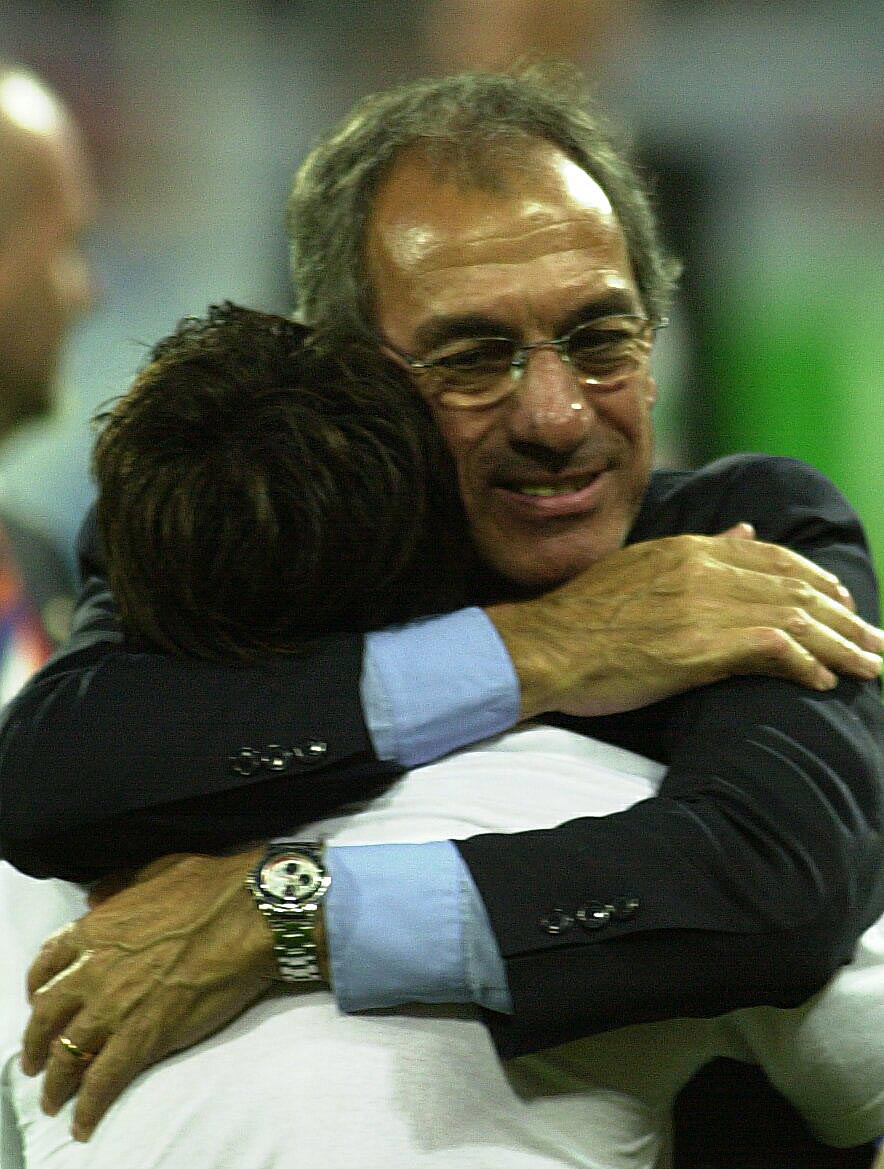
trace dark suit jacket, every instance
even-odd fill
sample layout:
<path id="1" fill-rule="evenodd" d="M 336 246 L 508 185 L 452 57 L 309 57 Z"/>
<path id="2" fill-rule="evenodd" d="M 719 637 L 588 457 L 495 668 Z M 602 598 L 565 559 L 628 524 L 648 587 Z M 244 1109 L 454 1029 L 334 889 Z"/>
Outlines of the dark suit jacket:
<path id="1" fill-rule="evenodd" d="M 477 837 L 460 845 L 483 896 L 507 966 L 516 1014 L 489 1020 L 502 1055 L 520 1054 L 601 1030 L 663 1017 L 717 1013 L 755 1003 L 796 1006 L 848 959 L 857 935 L 884 911 L 882 715 L 877 685 L 845 680 L 825 695 L 772 679 L 749 677 L 729 680 L 632 713 L 580 722 L 587 732 L 666 761 L 670 769 L 659 796 L 615 816 L 578 820 L 549 831 Z M 135 650 L 124 644 L 103 579 L 86 549 L 87 580 L 71 649 L 37 678 L 9 710 L 0 741 L 0 849 L 11 862 L 31 873 L 85 879 L 171 851 L 209 851 L 270 836 L 375 788 L 393 773 L 372 751 L 359 706 L 360 639 L 335 637 L 309 658 L 277 659 L 255 668 L 213 666 Z M 682 533 L 717 533 L 743 519 L 755 524 L 760 538 L 789 545 L 836 573 L 852 592 L 862 615 L 877 623 L 878 601 L 869 556 L 856 515 L 820 475 L 792 461 L 741 456 L 694 473 L 656 472 L 629 541 Z M 548 933 L 549 917 L 560 911 L 565 921 L 596 905 L 592 929 L 572 920 L 560 933 Z M 277 743 L 294 749 L 285 774 L 273 773 L 268 762 Z"/>

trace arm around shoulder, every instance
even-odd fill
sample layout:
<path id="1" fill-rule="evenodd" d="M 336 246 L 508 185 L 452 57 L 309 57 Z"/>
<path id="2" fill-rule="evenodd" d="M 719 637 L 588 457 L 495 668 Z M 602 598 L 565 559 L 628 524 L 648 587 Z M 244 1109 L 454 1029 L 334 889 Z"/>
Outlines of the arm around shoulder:
<path id="1" fill-rule="evenodd" d="M 359 689 L 362 644 L 359 636 L 330 637 L 311 655 L 278 657 L 252 667 L 217 665 L 141 650 L 126 643 L 102 571 L 100 549 L 88 538 L 82 559 L 86 574 L 70 642 L 20 693 L 5 711 L 0 739 L 0 854 L 26 872 L 84 880 L 124 867 L 142 864 L 169 851 L 213 851 L 264 838 L 318 813 L 324 804 L 357 798 L 397 770 L 376 758 L 361 712 Z M 310 775 L 314 802 L 303 800 L 304 776 Z"/>
<path id="2" fill-rule="evenodd" d="M 501 1053 L 514 1055 L 603 1030 L 664 1017 L 714 1014 L 763 1003 L 792 1007 L 817 990 L 850 955 L 857 936 L 884 911 L 884 738 L 879 683 L 846 678 L 825 694 L 775 678 L 748 676 L 727 679 L 626 714 L 574 721 L 570 724 L 660 758 L 670 766 L 659 795 L 615 816 L 578 820 L 549 831 L 476 837 L 460 846 L 488 910 L 506 965 L 516 1013 L 491 1019 Z M 793 464 L 763 460 L 727 468 L 726 485 L 703 521 L 713 533 L 744 519 L 754 524 L 762 540 L 784 544 L 840 576 L 865 620 L 878 623 L 876 585 L 860 525 L 842 497 L 819 476 Z M 665 521 L 670 533 L 686 522 L 687 505 Z M 663 522 L 645 538 L 668 533 Z M 709 506 L 709 482 L 698 485 Z"/>

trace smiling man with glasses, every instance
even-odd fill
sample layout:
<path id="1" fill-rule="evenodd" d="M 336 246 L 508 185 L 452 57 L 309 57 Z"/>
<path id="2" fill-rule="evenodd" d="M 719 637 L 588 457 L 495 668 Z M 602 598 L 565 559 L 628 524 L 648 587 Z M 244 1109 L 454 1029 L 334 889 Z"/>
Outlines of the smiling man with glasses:
<path id="1" fill-rule="evenodd" d="M 648 366 L 654 326 L 644 314 L 622 231 L 606 194 L 578 165 L 549 143 L 528 144 L 517 166 L 497 164 L 496 189 L 464 186 L 442 170 L 435 184 L 426 185 L 428 159 L 416 149 L 404 156 L 377 192 L 366 240 L 366 263 L 375 296 L 378 331 L 385 345 L 411 367 L 457 462 L 462 494 L 477 541 L 488 562 L 506 578 L 532 589 L 558 583 L 622 544 L 646 488 L 651 456 L 650 411 L 657 390 Z"/>
<path id="2" fill-rule="evenodd" d="M 3 847 L 23 869 L 85 879 L 173 851 L 216 851 L 287 833 L 306 784 L 318 800 L 363 795 L 374 781 L 540 714 L 668 763 L 660 795 L 616 816 L 582 818 L 550 831 L 484 836 L 411 848 L 331 849 L 323 860 L 311 841 L 289 841 L 290 861 L 331 876 L 323 901 L 269 896 L 279 845 L 217 859 L 189 859 L 164 872 L 161 898 L 147 881 L 106 905 L 46 948 L 32 977 L 38 1001 L 26 1050 L 32 1071 L 47 1063 L 48 1107 L 80 1089 L 77 1119 L 82 1136 L 138 1069 L 199 1037 L 243 1008 L 243 987 L 271 967 L 274 938 L 283 978 L 300 969 L 308 986 L 328 978 L 346 1011 L 413 1001 L 480 1001 L 500 1053 L 508 1057 L 632 1023 L 766 1003 L 797 1007 L 849 958 L 856 938 L 881 912 L 882 758 L 876 587 L 860 527 L 850 507 L 820 475 L 793 462 L 740 455 L 695 472 L 651 472 L 654 381 L 647 359 L 675 280 L 637 176 L 594 119 L 560 86 L 529 75 L 431 80 L 371 98 L 306 160 L 292 191 L 290 230 L 300 318 L 321 333 L 369 338 L 410 368 L 452 455 L 473 538 L 490 572 L 476 592 L 494 603 L 378 634 L 324 642 L 312 655 L 233 670 L 136 653 L 122 641 L 96 556 L 78 643 L 10 711 L 3 754 Z M 141 896 L 164 921 L 156 936 L 189 937 L 187 1026 L 172 1021 L 182 1004 L 158 991 L 109 1002 L 108 972 L 139 988 L 151 978 L 153 940 L 139 940 L 133 905 Z M 59 759 L 73 786 L 58 788 Z"/>

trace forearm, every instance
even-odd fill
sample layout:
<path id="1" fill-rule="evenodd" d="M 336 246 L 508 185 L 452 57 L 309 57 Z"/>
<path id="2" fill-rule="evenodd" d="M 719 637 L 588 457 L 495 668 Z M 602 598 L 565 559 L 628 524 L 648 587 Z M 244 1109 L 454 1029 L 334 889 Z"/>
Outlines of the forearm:
<path id="1" fill-rule="evenodd" d="M 123 867 L 138 866 L 168 851 L 217 851 L 283 831 L 300 821 L 316 817 L 347 800 L 364 798 L 397 769 L 376 759 L 362 716 L 358 690 L 360 646 L 357 638 L 343 638 L 326 645 L 318 659 L 279 659 L 255 668 L 223 667 L 130 651 L 104 641 L 71 652 L 41 673 L 6 711 L 0 739 L 0 849 L 6 858 L 34 875 L 89 879 Z"/>
<path id="2" fill-rule="evenodd" d="M 279 658 L 251 668 L 217 665 L 133 650 L 123 642 L 111 596 L 97 577 L 83 596 L 77 632 L 70 648 L 24 691 L 9 711 L 0 738 L 0 841 L 8 859 L 30 873 L 85 881 L 121 867 L 136 867 L 169 852 L 218 852 L 283 833 L 374 794 L 405 765 L 444 755 L 456 747 L 506 730 L 518 715 L 517 687 L 507 655 L 488 620 L 476 609 L 369 636 L 364 658 L 357 637 L 330 638 L 308 656 Z"/>
<path id="3" fill-rule="evenodd" d="M 553 831 L 476 837 L 460 845 L 485 904 L 504 957 L 515 1009 L 513 1018 L 492 1021 L 503 1054 L 514 1055 L 597 1031 L 670 1016 L 716 1013 L 766 1003 L 791 1007 L 816 991 L 851 953 L 855 939 L 884 909 L 884 771 L 877 690 L 845 682 L 833 695 L 800 697 L 784 684 L 747 679 L 668 704 L 660 716 L 674 728 L 678 742 L 660 795 L 616 816 L 578 820 Z M 655 734 L 654 710 L 583 724 L 589 732 L 620 730 L 621 737 Z M 614 905 L 629 898 L 638 902 L 632 917 L 605 916 L 585 930 L 577 912 L 589 904 Z M 553 908 L 565 917 L 559 932 L 546 932 Z M 512 898 L 512 873 L 519 873 L 521 897 Z"/>

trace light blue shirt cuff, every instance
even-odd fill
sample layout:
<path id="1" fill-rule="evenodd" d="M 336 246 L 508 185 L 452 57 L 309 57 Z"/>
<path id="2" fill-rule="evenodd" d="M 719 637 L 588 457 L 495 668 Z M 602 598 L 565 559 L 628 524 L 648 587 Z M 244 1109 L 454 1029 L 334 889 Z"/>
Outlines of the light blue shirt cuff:
<path id="1" fill-rule="evenodd" d="M 496 628 L 481 608 L 471 608 L 366 635 L 361 688 L 362 705 L 367 725 L 378 757 L 410 767 L 442 757 L 459 747 L 492 737 L 512 727 L 518 721 L 520 698 L 518 682 L 514 668 Z"/>
<path id="2" fill-rule="evenodd" d="M 503 963 L 483 903 L 461 854 L 450 841 L 417 844 L 330 847 L 325 855 L 332 881 L 324 906 L 326 936 L 334 995 L 342 1011 L 351 1012 L 415 1002 L 476 1003 L 496 1011 L 513 1012 Z"/>

